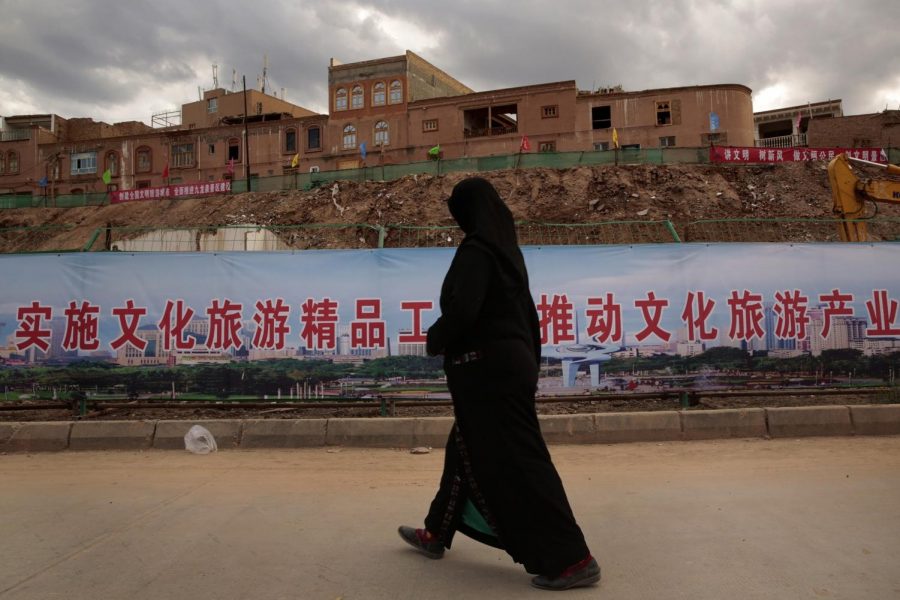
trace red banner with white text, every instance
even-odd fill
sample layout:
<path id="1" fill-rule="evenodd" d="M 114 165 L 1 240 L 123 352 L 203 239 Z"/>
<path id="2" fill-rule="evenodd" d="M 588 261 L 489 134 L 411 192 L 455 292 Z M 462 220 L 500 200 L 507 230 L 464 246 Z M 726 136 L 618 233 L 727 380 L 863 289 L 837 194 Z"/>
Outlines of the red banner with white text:
<path id="1" fill-rule="evenodd" d="M 229 193 L 231 189 L 231 181 L 227 180 L 208 182 L 186 183 L 157 187 L 127 190 L 118 190 L 110 192 L 110 203 L 118 203 L 130 201 L 167 199 L 172 198 L 201 196 L 214 194 Z"/>
<path id="2" fill-rule="evenodd" d="M 710 151 L 710 161 L 714 163 L 771 163 L 817 161 L 829 161 L 844 152 L 851 157 L 884 164 L 888 162 L 886 150 L 879 148 L 809 148 L 803 147 L 781 148 L 736 147 L 726 146 L 711 146 Z"/>

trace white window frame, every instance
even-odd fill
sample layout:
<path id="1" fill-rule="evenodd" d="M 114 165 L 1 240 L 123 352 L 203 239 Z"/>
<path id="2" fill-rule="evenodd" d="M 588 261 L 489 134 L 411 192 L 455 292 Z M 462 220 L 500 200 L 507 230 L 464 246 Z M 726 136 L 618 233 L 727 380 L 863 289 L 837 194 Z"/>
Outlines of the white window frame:
<path id="1" fill-rule="evenodd" d="M 84 152 L 80 153 L 74 153 L 70 154 L 70 175 L 76 175 L 93 174 L 97 173 L 97 152 Z"/>
<path id="2" fill-rule="evenodd" d="M 383 81 L 379 81 L 374 84 L 373 89 L 373 98 L 372 102 L 373 106 L 384 106 L 386 103 L 386 85 Z"/>
<path id="3" fill-rule="evenodd" d="M 357 130 L 355 126 L 351 124 L 347 124 L 343 129 L 342 146 L 345 149 L 354 149 L 358 146 L 356 144 L 357 136 Z"/>
<path id="4" fill-rule="evenodd" d="M 335 110 L 337 111 L 348 110 L 348 93 L 346 88 L 338 88 L 335 92 Z"/>
<path id="5" fill-rule="evenodd" d="M 389 95 L 389 104 L 398 104 L 402 103 L 403 86 L 400 80 L 394 80 L 390 82 Z"/>
<path id="6" fill-rule="evenodd" d="M 350 109 L 357 109 L 364 108 L 364 92 L 362 86 L 356 85 L 351 89 L 350 98 Z"/>
<path id="7" fill-rule="evenodd" d="M 379 121 L 375 123 L 374 132 L 374 141 L 376 146 L 382 145 L 383 146 L 390 144 L 389 124 L 385 121 Z"/>
<path id="8" fill-rule="evenodd" d="M 192 167 L 195 165 L 196 161 L 193 142 L 187 142 L 189 143 L 175 144 L 171 145 L 172 166 L 176 168 Z"/>

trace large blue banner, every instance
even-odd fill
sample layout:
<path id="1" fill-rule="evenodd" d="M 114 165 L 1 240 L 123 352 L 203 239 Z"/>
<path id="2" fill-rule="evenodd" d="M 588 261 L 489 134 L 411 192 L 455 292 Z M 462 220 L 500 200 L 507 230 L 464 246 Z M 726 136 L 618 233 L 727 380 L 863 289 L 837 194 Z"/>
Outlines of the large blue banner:
<path id="1" fill-rule="evenodd" d="M 438 299 L 441 282 L 453 255 L 453 249 L 385 249 L 381 250 L 306 251 L 297 253 L 90 253 L 55 255 L 0 255 L 0 358 L 8 365 L 71 361 L 85 357 L 127 365 L 164 365 L 314 356 L 337 361 L 424 353 L 424 331 L 439 316 Z M 854 348 L 870 355 L 900 350 L 900 244 L 680 244 L 676 245 L 524 247 L 534 300 L 540 316 L 545 356 L 555 356 L 570 366 L 595 365 L 611 356 L 662 353 L 691 356 L 716 346 L 731 346 L 786 357 L 838 348 Z"/>

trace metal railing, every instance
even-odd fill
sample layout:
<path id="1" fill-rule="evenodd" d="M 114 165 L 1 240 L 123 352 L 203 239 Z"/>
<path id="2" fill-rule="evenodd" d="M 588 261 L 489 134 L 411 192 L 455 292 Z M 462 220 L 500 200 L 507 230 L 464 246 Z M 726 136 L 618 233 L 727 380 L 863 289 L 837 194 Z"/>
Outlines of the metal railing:
<path id="1" fill-rule="evenodd" d="M 7 129 L 9 130 L 0 131 L 0 141 L 13 141 L 28 140 L 32 138 L 31 129 Z"/>
<path id="2" fill-rule="evenodd" d="M 362 223 L 331 223 L 300 225 L 227 225 L 186 228 L 163 228 L 151 226 L 117 226 L 98 228 L 88 233 L 71 225 L 59 226 L 20 227 L 0 229 L 0 253 L 39 253 L 101 251 L 136 252 L 242 252 L 247 251 L 288 252 L 313 249 L 354 249 L 440 247 L 456 247 L 463 238 L 462 232 L 455 226 L 439 226 L 381 225 Z M 521 245 L 589 245 L 614 244 L 676 243 L 682 241 L 671 221 L 613 221 L 575 224 L 524 222 L 516 223 Z"/>
<path id="3" fill-rule="evenodd" d="M 103 227 L 87 232 L 72 225 L 0 228 L 0 253 L 41 253 L 97 251 L 141 252 L 241 252 L 248 251 L 289 252 L 313 249 L 351 249 L 456 247 L 464 236 L 456 226 L 418 226 L 394 224 L 343 223 L 296 225 L 218 225 L 178 228 L 163 228 L 151 226 Z M 699 220 L 678 224 L 668 221 L 616 221 L 581 223 L 516 222 L 519 244 L 531 246 L 586 245 L 621 245 L 659 243 L 712 243 L 731 242 L 808 243 L 841 242 L 837 219 L 789 218 L 725 219 Z M 900 217 L 879 217 L 865 220 L 870 241 L 900 241 Z"/>
<path id="4" fill-rule="evenodd" d="M 771 148 L 780 148 L 803 147 L 807 146 L 807 134 L 793 134 L 791 135 L 787 135 L 755 140 L 756 147 Z"/>
<path id="5" fill-rule="evenodd" d="M 686 242 L 787 242 L 792 243 L 841 242 L 838 226 L 841 220 L 822 218 L 777 218 L 749 219 L 729 219 L 699 220 L 686 223 L 683 228 L 682 240 Z M 868 226 L 868 236 L 870 241 L 900 241 L 900 217 L 879 217 L 863 220 Z M 861 222 L 850 220 L 846 222 Z"/>

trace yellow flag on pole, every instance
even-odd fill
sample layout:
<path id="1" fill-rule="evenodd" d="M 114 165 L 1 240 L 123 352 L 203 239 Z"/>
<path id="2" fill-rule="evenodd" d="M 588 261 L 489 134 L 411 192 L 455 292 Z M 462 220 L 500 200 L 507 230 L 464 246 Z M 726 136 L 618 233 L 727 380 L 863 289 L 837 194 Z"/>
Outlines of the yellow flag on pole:
<path id="1" fill-rule="evenodd" d="M 617 131 L 614 127 L 613 129 L 612 136 L 612 140 L 614 148 L 619 148 L 619 144 Z"/>
<path id="2" fill-rule="evenodd" d="M 291 164 L 291 168 L 296 168 L 299 162 L 299 153 L 297 153 L 297 155 L 296 153 L 292 159 Z"/>

